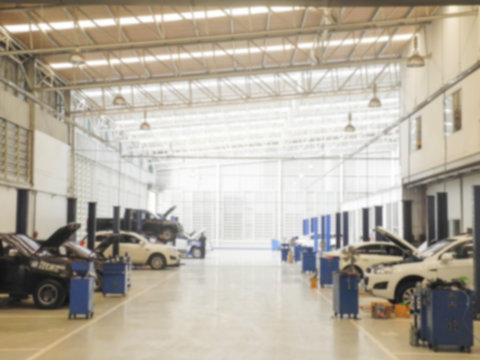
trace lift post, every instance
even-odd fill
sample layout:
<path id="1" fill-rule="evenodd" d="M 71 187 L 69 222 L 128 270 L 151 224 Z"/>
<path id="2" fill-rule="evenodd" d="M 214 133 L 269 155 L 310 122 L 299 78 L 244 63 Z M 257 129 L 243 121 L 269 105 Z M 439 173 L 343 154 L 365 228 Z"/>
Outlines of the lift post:
<path id="1" fill-rule="evenodd" d="M 341 213 L 339 212 L 338 211 L 335 215 L 335 229 L 336 235 L 335 233 L 336 239 L 336 249 L 339 249 L 341 246 Z"/>
<path id="2" fill-rule="evenodd" d="M 87 237 L 87 245 L 88 249 L 92 250 L 93 252 L 95 245 L 96 221 L 96 202 L 89 202 L 88 205 L 88 216 Z"/>
<path id="3" fill-rule="evenodd" d="M 374 207 L 375 215 L 375 227 L 379 226 L 383 226 L 383 207 L 381 206 L 376 206 Z M 382 241 L 386 240 L 384 238 L 379 232 L 375 231 L 375 241 Z"/>
<path id="4" fill-rule="evenodd" d="M 349 242 L 349 214 L 346 210 L 344 213 L 343 211 L 343 246 L 348 246 Z"/>
<path id="5" fill-rule="evenodd" d="M 127 231 L 131 231 L 132 229 L 132 228 L 131 209 L 127 208 L 126 210 L 125 208 L 124 228 L 124 230 Z"/>
<path id="6" fill-rule="evenodd" d="M 480 186 L 476 185 L 478 186 L 473 186 L 473 229 L 474 261 L 474 292 L 473 313 L 475 320 L 480 320 L 480 225 Z"/>
<path id="7" fill-rule="evenodd" d="M 112 230 L 114 234 L 119 234 L 120 230 L 120 206 L 114 206 L 113 209 L 113 228 Z M 116 239 L 113 243 L 113 256 L 116 257 L 119 255 L 119 247 L 118 238 L 116 236 Z"/>
<path id="8" fill-rule="evenodd" d="M 28 229 L 28 220 L 29 198 L 29 189 L 17 189 L 17 201 L 16 224 L 16 234 L 22 234 L 27 235 Z"/>
<path id="9" fill-rule="evenodd" d="M 364 242 L 368 242 L 369 240 L 369 208 L 362 208 L 362 237 Z"/>
<path id="10" fill-rule="evenodd" d="M 432 243 L 435 239 L 435 227 L 436 229 L 435 222 L 435 197 L 433 196 L 427 196 L 427 239 L 428 245 L 431 245 Z"/>
<path id="11" fill-rule="evenodd" d="M 448 233 L 448 213 L 447 192 L 438 192 L 436 201 L 437 205 L 437 222 L 436 220 L 437 230 L 436 237 L 438 240 L 447 238 L 449 234 Z"/>

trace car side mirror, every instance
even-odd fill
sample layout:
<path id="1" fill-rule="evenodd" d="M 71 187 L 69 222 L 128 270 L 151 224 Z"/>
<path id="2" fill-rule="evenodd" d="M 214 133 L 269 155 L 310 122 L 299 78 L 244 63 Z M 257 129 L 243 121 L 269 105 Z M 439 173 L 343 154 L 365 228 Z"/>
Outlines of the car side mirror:
<path id="1" fill-rule="evenodd" d="M 441 256 L 441 262 L 445 264 L 450 262 L 450 261 L 455 259 L 454 254 L 452 253 L 445 253 L 445 254 Z"/>

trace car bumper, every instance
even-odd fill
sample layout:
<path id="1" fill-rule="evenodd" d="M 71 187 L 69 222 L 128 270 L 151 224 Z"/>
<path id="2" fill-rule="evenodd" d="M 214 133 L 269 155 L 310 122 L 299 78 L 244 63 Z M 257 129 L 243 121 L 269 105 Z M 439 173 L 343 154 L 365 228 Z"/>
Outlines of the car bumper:
<path id="1" fill-rule="evenodd" d="M 386 274 L 386 275 L 374 274 L 376 275 L 369 275 L 365 277 L 364 282 L 365 287 L 365 291 L 373 295 L 374 296 L 390 300 L 394 299 L 394 291 L 391 280 L 391 276 Z"/>

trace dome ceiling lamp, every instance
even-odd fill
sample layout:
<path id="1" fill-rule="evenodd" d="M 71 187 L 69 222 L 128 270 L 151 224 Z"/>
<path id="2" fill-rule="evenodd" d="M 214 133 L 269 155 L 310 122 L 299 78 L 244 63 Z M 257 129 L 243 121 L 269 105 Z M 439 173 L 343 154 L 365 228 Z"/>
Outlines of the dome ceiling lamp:
<path id="1" fill-rule="evenodd" d="M 355 130 L 355 128 L 352 123 L 352 116 L 351 111 L 348 115 L 348 124 L 345 126 L 344 131 L 350 133 L 354 132 Z"/>
<path id="2" fill-rule="evenodd" d="M 144 120 L 140 125 L 140 130 L 145 131 L 151 130 L 151 125 L 148 123 L 147 118 L 147 113 L 145 110 L 144 115 Z"/>
<path id="3" fill-rule="evenodd" d="M 424 57 L 421 56 L 418 49 L 418 36 L 419 35 L 415 34 L 413 45 L 413 52 L 411 56 L 407 59 L 407 67 L 412 68 L 418 68 L 423 67 L 425 66 L 425 62 Z"/>
<path id="4" fill-rule="evenodd" d="M 377 108 L 382 106 L 382 104 L 380 100 L 377 95 L 377 85 L 375 84 L 373 84 L 373 96 L 370 101 L 368 105 L 371 108 Z"/>

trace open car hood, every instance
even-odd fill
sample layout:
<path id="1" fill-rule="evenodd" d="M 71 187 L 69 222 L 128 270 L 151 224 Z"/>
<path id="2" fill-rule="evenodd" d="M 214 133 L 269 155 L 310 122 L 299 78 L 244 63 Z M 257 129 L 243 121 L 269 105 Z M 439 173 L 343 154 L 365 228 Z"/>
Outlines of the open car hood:
<path id="1" fill-rule="evenodd" d="M 58 229 L 45 241 L 41 243 L 40 248 L 57 248 L 70 239 L 71 236 L 82 226 L 78 223 L 70 223 Z"/>
<path id="2" fill-rule="evenodd" d="M 374 229 L 378 232 L 387 240 L 392 242 L 403 249 L 404 250 L 413 255 L 417 257 L 421 257 L 421 254 L 416 247 L 415 247 L 407 241 L 406 240 L 401 238 L 395 234 L 382 227 L 378 226 Z"/>
<path id="3" fill-rule="evenodd" d="M 166 211 L 163 215 L 163 218 L 166 219 L 167 219 L 168 215 L 169 215 L 176 209 L 176 205 L 173 206 Z"/>

